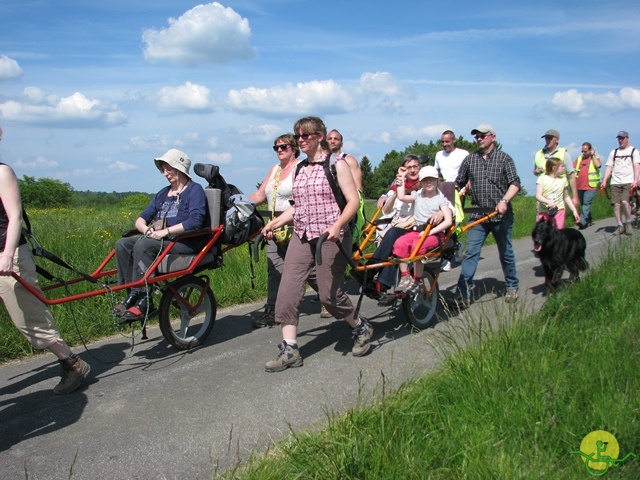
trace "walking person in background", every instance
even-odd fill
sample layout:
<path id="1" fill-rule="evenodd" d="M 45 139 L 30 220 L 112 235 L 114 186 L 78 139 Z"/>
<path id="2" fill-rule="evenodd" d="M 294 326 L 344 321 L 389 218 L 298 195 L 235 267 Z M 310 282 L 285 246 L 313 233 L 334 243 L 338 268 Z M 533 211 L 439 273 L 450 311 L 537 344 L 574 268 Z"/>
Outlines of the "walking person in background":
<path id="1" fill-rule="evenodd" d="M 542 174 L 546 171 L 546 162 L 549 158 L 554 157 L 562 159 L 565 165 L 565 170 L 571 191 L 573 203 L 577 206 L 579 202 L 573 163 L 570 155 L 565 147 L 559 147 L 559 143 L 560 135 L 557 129 L 548 129 L 541 138 L 545 139 L 545 146 L 540 150 L 536 152 L 534 159 L 534 168 L 533 172 L 536 177 Z"/>
<path id="2" fill-rule="evenodd" d="M 305 290 L 305 283 L 314 265 L 321 302 L 335 318 L 344 318 L 351 328 L 354 341 L 352 352 L 353 356 L 362 356 L 369 351 L 373 328 L 364 318 L 355 316 L 355 308 L 343 289 L 347 262 L 336 242 L 340 241 L 343 245 L 351 245 L 348 223 L 358 210 L 359 201 L 355 183 L 349 167 L 342 157 L 338 157 L 335 162 L 336 182 L 345 200 L 345 208 L 341 210 L 327 178 L 323 164 L 330 152 L 326 139 L 326 128 L 322 120 L 316 117 L 306 117 L 297 121 L 294 126 L 295 137 L 301 149 L 308 157 L 303 161 L 293 184 L 294 204 L 279 216 L 267 223 L 262 232 L 268 239 L 272 238 L 274 230 L 293 221 L 294 230 L 285 259 L 284 272 L 277 295 L 275 314 L 276 322 L 281 325 L 281 341 L 277 358 L 265 364 L 266 372 L 279 372 L 291 367 L 301 367 L 303 363 L 297 340 L 300 304 Z M 325 233 L 329 235 L 322 245 L 322 265 L 315 263 L 317 241 Z"/>
<path id="3" fill-rule="evenodd" d="M 581 207 L 581 215 L 578 224 L 579 229 L 584 229 L 593 224 L 591 212 L 591 205 L 595 196 L 600 183 L 600 170 L 602 163 L 595 150 L 589 142 L 583 142 L 581 149 L 581 155 L 577 157 L 574 166 L 576 174 L 576 184 L 579 200 Z"/>
<path id="4" fill-rule="evenodd" d="M 257 206 L 266 202 L 272 219 L 289 208 L 293 197 L 293 183 L 300 150 L 293 134 L 287 133 L 276 138 L 273 147 L 279 162 L 272 166 L 257 191 L 248 196 Z M 267 241 L 266 253 L 267 259 L 267 298 L 263 315 L 253 322 L 253 328 L 261 328 L 275 325 L 275 308 L 277 295 L 283 272 L 285 258 L 289 242 L 293 232 L 293 225 L 282 226 L 279 233 Z M 314 271 L 307 281 L 316 292 L 317 290 Z"/>
<path id="5" fill-rule="evenodd" d="M 616 137 L 619 143 L 619 147 L 611 151 L 608 157 L 601 186 L 602 190 L 606 188 L 610 177 L 611 178 L 610 195 L 610 201 L 614 208 L 614 214 L 618 227 L 614 233 L 632 235 L 632 225 L 631 210 L 629 200 L 631 190 L 637 187 L 640 174 L 640 155 L 638 151 L 629 144 L 629 134 L 625 131 L 619 131 Z"/>
<path id="6" fill-rule="evenodd" d="M 473 279 L 480 259 L 481 250 L 490 232 L 496 241 L 500 260 L 505 279 L 505 302 L 512 303 L 517 302 L 519 281 L 517 274 L 515 257 L 512 244 L 512 232 L 514 220 L 513 210 L 510 202 L 517 194 L 520 189 L 520 182 L 513 159 L 507 154 L 496 147 L 496 133 L 491 125 L 483 124 L 470 131 L 476 140 L 480 150 L 467 156 L 461 166 L 455 183 L 457 188 L 462 188 L 470 181 L 473 186 L 471 199 L 473 207 L 489 208 L 497 210 L 499 214 L 485 222 L 470 228 L 467 232 L 467 249 L 462 261 L 461 271 L 457 284 L 457 291 L 451 305 L 460 309 L 467 308 L 471 302 L 474 285 Z M 471 213 L 470 220 L 477 220 L 482 215 Z"/>
<path id="7" fill-rule="evenodd" d="M 537 221 L 547 221 L 551 220 L 551 224 L 559 229 L 563 229 L 565 225 L 565 211 L 567 206 L 572 211 L 576 223 L 579 222 L 580 216 L 569 195 L 568 182 L 564 175 L 565 167 L 562 159 L 553 157 L 547 160 L 546 167 L 546 173 L 539 176 L 536 185 L 536 198 L 538 201 L 537 208 L 538 214 Z"/>
<path id="8" fill-rule="evenodd" d="M 0 296 L 13 323 L 36 350 L 49 349 L 58 359 L 61 366 L 61 381 L 53 388 L 54 394 L 67 394 L 77 389 L 90 372 L 90 366 L 74 353 L 61 337 L 59 330 L 48 307 L 10 275 L 14 272 L 35 289 L 40 291 L 34 259 L 22 231 L 23 213 L 18 180 L 12 168 L 0 162 L 0 251 Z M 2 131 L 0 127 L 0 141 L 2 138 Z"/>
<path id="9" fill-rule="evenodd" d="M 441 136 L 441 142 L 444 149 L 437 152 L 435 158 L 435 166 L 445 183 L 455 182 L 459 169 L 464 159 L 470 152 L 456 147 L 456 134 L 451 130 L 445 130 Z M 452 266 L 450 260 L 445 260 L 442 265 L 441 270 L 447 272 L 451 270 Z M 451 195 L 457 202 L 459 198 L 455 192 Z"/>

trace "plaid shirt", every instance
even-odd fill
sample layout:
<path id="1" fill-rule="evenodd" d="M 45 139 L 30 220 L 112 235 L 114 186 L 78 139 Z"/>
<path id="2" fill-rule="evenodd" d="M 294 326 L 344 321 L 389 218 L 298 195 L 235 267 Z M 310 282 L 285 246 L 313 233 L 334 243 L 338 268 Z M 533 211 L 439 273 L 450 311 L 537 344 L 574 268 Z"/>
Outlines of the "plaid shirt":
<path id="1" fill-rule="evenodd" d="M 293 189 L 293 195 L 295 208 L 293 221 L 294 231 L 299 238 L 311 240 L 320 237 L 325 229 L 337 222 L 341 212 L 325 173 L 322 163 L 314 163 L 309 176 L 303 166 L 294 180 Z M 335 162 L 344 161 L 343 157 L 337 157 Z M 326 158 L 326 154 L 322 159 Z"/>
<path id="2" fill-rule="evenodd" d="M 507 154 L 500 150 L 494 148 L 485 160 L 481 153 L 471 153 L 464 160 L 460 168 L 455 182 L 457 187 L 462 188 L 469 180 L 471 183 L 472 206 L 494 209 L 504 196 L 511 185 L 521 186 L 519 177 L 518 177 L 513 159 Z M 469 217 L 473 221 L 485 215 L 473 212 Z M 502 215 L 498 215 L 488 221 L 495 222 L 502 221 Z M 507 211 L 507 215 L 513 214 L 510 202 Z"/>

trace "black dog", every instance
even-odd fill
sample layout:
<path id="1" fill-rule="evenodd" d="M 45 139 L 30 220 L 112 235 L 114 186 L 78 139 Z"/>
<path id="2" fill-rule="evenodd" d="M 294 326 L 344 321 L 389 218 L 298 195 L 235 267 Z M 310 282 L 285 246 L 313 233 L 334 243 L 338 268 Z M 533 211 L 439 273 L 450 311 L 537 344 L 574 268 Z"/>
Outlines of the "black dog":
<path id="1" fill-rule="evenodd" d="M 548 290 L 554 290 L 559 286 L 562 275 L 565 269 L 569 271 L 571 281 L 579 279 L 579 272 L 584 271 L 589 267 L 585 258 L 586 248 L 586 241 L 582 233 L 575 229 L 570 228 L 558 229 L 545 220 L 540 220 L 532 232 L 532 237 L 534 244 L 534 249 L 540 259 L 544 269 L 545 277 L 545 284 Z"/>

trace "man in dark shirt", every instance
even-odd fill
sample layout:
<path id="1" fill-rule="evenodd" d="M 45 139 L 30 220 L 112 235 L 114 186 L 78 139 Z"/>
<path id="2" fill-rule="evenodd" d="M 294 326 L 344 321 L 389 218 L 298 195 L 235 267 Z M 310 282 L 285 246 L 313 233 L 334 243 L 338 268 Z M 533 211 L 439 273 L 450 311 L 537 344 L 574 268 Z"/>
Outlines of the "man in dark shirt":
<path id="1" fill-rule="evenodd" d="M 518 278 L 516 270 L 516 263 L 512 245 L 513 212 L 510 202 L 520 189 L 520 182 L 512 157 L 496 148 L 496 133 L 491 125 L 483 124 L 470 131 L 479 146 L 480 150 L 467 156 L 460 167 L 455 183 L 458 190 L 471 182 L 472 207 L 496 209 L 499 214 L 487 221 L 468 230 L 467 235 L 467 249 L 462 262 L 460 275 L 457 285 L 457 290 L 452 306 L 459 308 L 467 308 L 471 301 L 471 292 L 474 287 L 473 279 L 479 262 L 481 250 L 488 235 L 492 233 L 496 241 L 502 268 L 505 278 L 505 302 L 512 303 L 518 299 Z M 480 213 L 473 213 L 468 217 L 472 221 L 484 215 Z"/>

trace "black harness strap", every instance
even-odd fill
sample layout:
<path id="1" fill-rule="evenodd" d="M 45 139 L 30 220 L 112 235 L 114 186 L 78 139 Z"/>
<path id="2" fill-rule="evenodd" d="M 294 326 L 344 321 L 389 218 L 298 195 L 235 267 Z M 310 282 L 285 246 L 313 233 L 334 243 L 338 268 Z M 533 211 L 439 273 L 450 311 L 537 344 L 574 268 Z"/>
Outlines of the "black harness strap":
<path id="1" fill-rule="evenodd" d="M 97 283 L 97 280 L 89 275 L 76 269 L 54 254 L 46 250 L 39 245 L 39 243 L 32 233 L 30 220 L 23 206 L 23 218 L 25 225 L 22 232 L 26 239 L 31 239 L 36 246 L 32 250 L 33 255 L 45 258 L 52 262 L 81 276 L 86 280 L 92 283 Z M 51 281 L 56 279 L 50 272 L 39 266 L 36 266 L 36 271 L 45 278 Z"/>

